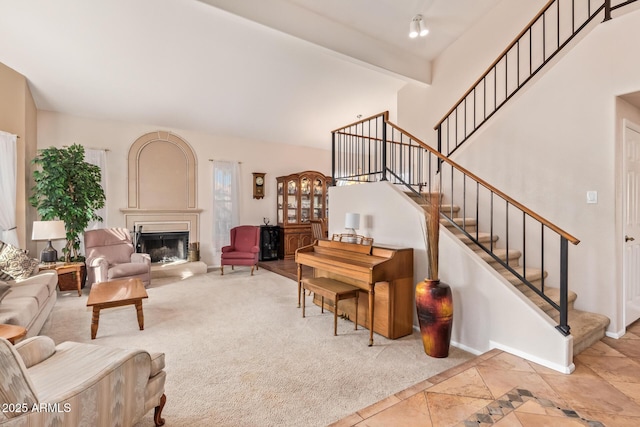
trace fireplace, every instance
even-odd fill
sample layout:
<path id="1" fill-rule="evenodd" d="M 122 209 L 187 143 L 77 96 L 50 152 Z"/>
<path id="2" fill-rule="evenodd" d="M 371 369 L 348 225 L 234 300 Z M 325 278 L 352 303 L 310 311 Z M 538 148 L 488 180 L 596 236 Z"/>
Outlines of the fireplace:
<path id="1" fill-rule="evenodd" d="M 174 231 L 172 232 L 157 232 L 141 233 L 138 238 L 137 243 L 137 251 L 149 254 L 151 258 L 151 263 L 164 263 L 173 262 L 181 260 L 186 260 L 188 257 L 189 231 Z"/>
<path id="2" fill-rule="evenodd" d="M 194 152 L 189 144 L 177 135 L 164 131 L 154 131 L 143 135 L 136 139 L 130 148 L 128 155 L 128 177 L 127 206 L 120 211 L 124 214 L 126 227 L 139 235 L 136 247 L 137 251 L 149 254 L 153 263 L 152 273 L 171 270 L 180 265 L 179 271 L 192 272 L 202 267 L 206 270 L 206 264 L 185 266 L 196 262 L 189 262 L 189 247 L 199 244 L 199 217 L 202 209 L 197 208 L 197 160 Z"/>

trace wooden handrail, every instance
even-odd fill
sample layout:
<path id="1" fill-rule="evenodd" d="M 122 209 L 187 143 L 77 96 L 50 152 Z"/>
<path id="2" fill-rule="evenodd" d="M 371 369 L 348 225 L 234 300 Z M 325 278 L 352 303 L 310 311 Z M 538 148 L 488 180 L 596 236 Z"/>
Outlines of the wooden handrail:
<path id="1" fill-rule="evenodd" d="M 577 245 L 580 241 L 575 237 L 570 234 L 515 200 L 506 194 L 471 172 L 465 168 L 459 165 L 447 157 L 408 132 L 391 122 L 387 121 L 390 126 L 407 135 L 423 148 L 434 155 L 442 161 L 447 163 L 453 168 L 459 171 L 472 179 L 493 193 L 497 195 L 510 204 L 519 209 L 551 230 L 552 230 L 572 244 Z"/>

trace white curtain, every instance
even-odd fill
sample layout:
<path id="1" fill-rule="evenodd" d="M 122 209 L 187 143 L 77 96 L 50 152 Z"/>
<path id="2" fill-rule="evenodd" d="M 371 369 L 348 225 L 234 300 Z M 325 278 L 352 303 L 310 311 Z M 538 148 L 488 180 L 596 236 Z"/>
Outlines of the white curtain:
<path id="1" fill-rule="evenodd" d="M 15 246 L 19 246 L 17 230 L 16 229 L 16 198 L 17 150 L 16 146 L 17 140 L 17 136 L 0 130 L 0 240 Z"/>
<path id="2" fill-rule="evenodd" d="M 239 163 L 227 161 L 213 161 L 212 191 L 213 209 L 213 239 L 214 265 L 220 265 L 220 256 L 222 247 L 229 244 L 230 240 L 230 229 L 239 225 L 239 213 L 238 209 L 239 199 Z"/>
<path id="3" fill-rule="evenodd" d="M 101 172 L 101 181 L 100 183 L 106 195 L 107 191 L 106 183 L 107 169 L 107 151 L 103 149 L 99 149 L 85 148 L 85 162 L 98 166 Z M 103 222 L 93 221 L 88 224 L 87 230 L 102 228 L 106 227 L 107 222 L 107 204 L 108 200 L 105 200 L 105 203 L 104 207 L 96 211 L 96 214 L 103 218 Z"/>
<path id="4" fill-rule="evenodd" d="M 98 166 L 101 172 L 101 181 L 100 183 L 106 196 L 107 187 L 106 186 L 107 162 L 106 157 L 107 151 L 103 149 L 99 149 L 85 148 L 85 156 L 84 158 L 85 162 Z M 100 216 L 104 221 L 90 221 L 85 230 L 91 230 L 105 228 L 107 223 L 107 200 L 105 200 L 105 204 L 103 208 L 96 210 L 96 214 Z M 85 252 L 84 245 L 84 234 L 80 235 L 81 253 Z"/>

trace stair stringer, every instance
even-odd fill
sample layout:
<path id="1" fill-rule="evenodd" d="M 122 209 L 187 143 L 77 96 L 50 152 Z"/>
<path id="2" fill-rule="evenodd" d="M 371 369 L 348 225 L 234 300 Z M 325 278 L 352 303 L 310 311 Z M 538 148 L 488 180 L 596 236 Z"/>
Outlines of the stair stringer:
<path id="1" fill-rule="evenodd" d="M 450 231 L 444 226 L 440 224 L 440 247 L 439 264 L 440 280 L 451 286 L 454 300 L 454 313 L 452 337 L 452 344 L 471 351 L 481 353 L 497 348 L 560 372 L 568 374 L 574 370 L 573 357 L 573 336 L 564 336 L 555 328 L 556 324 L 538 307 Z"/>

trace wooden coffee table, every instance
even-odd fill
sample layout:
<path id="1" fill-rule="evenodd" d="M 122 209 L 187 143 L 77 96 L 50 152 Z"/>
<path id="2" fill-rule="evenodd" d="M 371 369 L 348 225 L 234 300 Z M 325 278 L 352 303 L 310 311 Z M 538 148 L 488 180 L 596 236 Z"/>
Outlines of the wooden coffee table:
<path id="1" fill-rule="evenodd" d="M 95 339 L 98 329 L 100 310 L 105 308 L 109 308 L 130 305 L 135 305 L 137 313 L 137 318 L 140 330 L 144 330 L 144 319 L 142 307 L 142 299 L 148 297 L 142 281 L 139 279 L 125 279 L 98 283 L 94 283 L 91 288 L 87 302 L 87 306 L 93 306 L 93 311 L 91 329 L 91 339 Z"/>
<path id="2" fill-rule="evenodd" d="M 0 324 L 0 336 L 6 339 L 13 344 L 18 340 L 26 336 L 27 331 L 25 327 L 15 325 L 5 324 Z"/>

